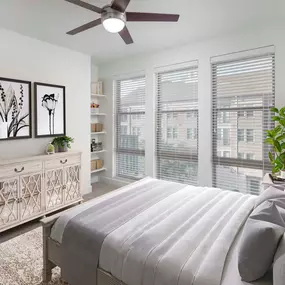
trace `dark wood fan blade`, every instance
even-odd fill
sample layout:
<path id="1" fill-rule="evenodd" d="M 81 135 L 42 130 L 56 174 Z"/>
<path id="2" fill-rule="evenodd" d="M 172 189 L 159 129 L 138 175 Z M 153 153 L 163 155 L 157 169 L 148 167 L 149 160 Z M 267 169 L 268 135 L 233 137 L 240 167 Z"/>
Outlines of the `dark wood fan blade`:
<path id="1" fill-rule="evenodd" d="M 68 2 L 84 8 L 100 14 L 102 11 L 102 9 L 98 7 L 85 2 L 80 0 L 64 0 Z"/>
<path id="2" fill-rule="evenodd" d="M 126 9 L 130 1 L 131 0 L 113 0 L 111 5 L 111 9 L 112 8 L 121 12 L 125 12 Z"/>
<path id="3" fill-rule="evenodd" d="M 125 26 L 123 30 L 119 32 L 120 35 L 126 44 L 128 45 L 133 43 L 133 40 L 127 27 Z"/>
<path id="4" fill-rule="evenodd" d="M 74 35 L 87 30 L 96 26 L 100 25 L 101 23 L 101 18 L 97 19 L 81 26 L 72 30 L 66 33 L 69 35 Z"/>
<path id="5" fill-rule="evenodd" d="M 159 22 L 177 22 L 179 19 L 179 15 L 175 14 L 168 14 L 150 13 L 131 12 L 127 12 L 126 15 L 127 22 L 128 21 L 141 21 L 146 22 L 150 21 Z"/>

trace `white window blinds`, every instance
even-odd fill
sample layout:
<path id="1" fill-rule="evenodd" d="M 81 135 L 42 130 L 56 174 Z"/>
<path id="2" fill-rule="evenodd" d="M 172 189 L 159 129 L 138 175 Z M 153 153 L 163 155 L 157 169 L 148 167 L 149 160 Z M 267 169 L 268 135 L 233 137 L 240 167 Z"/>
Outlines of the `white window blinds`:
<path id="1" fill-rule="evenodd" d="M 198 68 L 195 66 L 176 70 L 158 73 L 156 74 L 157 84 L 157 104 L 156 127 L 156 159 L 157 163 L 156 172 L 158 178 L 168 180 L 196 185 L 197 183 L 198 161 Z"/>
<path id="2" fill-rule="evenodd" d="M 145 76 L 140 76 L 138 77 L 121 80 L 116 80 L 114 88 L 116 97 L 116 150 L 115 148 L 116 156 L 116 176 L 129 179 L 139 179 L 145 176 L 145 140 L 144 136 L 145 132 L 144 130 L 145 114 Z"/>
<path id="3" fill-rule="evenodd" d="M 275 59 L 274 54 L 267 54 L 267 55 L 226 62 L 219 62 L 212 64 L 213 123 L 213 186 L 229 190 L 237 191 L 245 193 L 258 194 L 260 191 L 261 181 L 265 172 L 271 169 L 267 156 L 270 147 L 264 143 L 266 130 L 274 126 L 271 119 L 272 115 L 270 108 L 275 105 Z"/>

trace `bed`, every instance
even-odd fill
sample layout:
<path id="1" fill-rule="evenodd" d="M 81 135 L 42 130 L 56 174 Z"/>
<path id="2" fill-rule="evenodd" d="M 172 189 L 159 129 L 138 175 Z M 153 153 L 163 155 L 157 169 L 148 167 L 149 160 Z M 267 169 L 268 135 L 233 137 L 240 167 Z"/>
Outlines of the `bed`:
<path id="1" fill-rule="evenodd" d="M 253 210 L 256 197 L 249 195 L 245 195 L 235 192 L 225 191 L 215 188 L 197 187 L 159 180 L 148 177 L 117 190 L 56 215 L 42 220 L 44 243 L 44 282 L 48 282 L 51 277 L 51 269 L 58 265 L 62 270 L 62 277 L 71 285 L 114 285 L 118 284 L 137 285 L 172 285 L 176 284 L 211 285 L 273 285 L 272 276 L 270 272 L 263 278 L 253 283 L 242 282 L 237 269 L 237 251 L 242 229 L 247 218 Z"/>

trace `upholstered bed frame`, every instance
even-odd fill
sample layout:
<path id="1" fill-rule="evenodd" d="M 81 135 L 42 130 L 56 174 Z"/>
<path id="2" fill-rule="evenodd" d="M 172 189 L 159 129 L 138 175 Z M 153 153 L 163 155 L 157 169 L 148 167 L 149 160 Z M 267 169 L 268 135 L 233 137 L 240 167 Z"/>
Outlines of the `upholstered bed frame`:
<path id="1" fill-rule="evenodd" d="M 51 279 L 52 273 L 52 269 L 57 266 L 61 267 L 61 245 L 55 241 L 50 238 L 51 230 L 56 220 L 64 213 L 62 212 L 55 215 L 42 219 L 41 222 L 43 229 L 43 280 L 44 284 L 48 284 Z M 97 268 L 97 284 L 95 281 L 94 284 L 101 285 L 126 285 L 118 280 L 110 274 L 99 268 Z"/>

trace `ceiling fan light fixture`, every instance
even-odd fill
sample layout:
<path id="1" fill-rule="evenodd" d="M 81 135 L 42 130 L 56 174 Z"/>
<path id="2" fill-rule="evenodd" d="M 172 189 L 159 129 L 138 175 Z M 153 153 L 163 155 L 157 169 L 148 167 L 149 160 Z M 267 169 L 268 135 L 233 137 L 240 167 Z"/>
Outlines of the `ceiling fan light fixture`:
<path id="1" fill-rule="evenodd" d="M 125 14 L 113 9 L 109 6 L 108 5 L 104 7 L 103 6 L 103 11 L 101 16 L 103 25 L 106 30 L 111 33 L 117 33 L 123 30 L 125 26 L 126 20 Z"/>
<path id="2" fill-rule="evenodd" d="M 125 22 L 119 18 L 108 18 L 104 20 L 103 21 L 103 25 L 106 30 L 111 33 L 117 33 L 121 31 L 122 31 L 125 26 Z"/>

